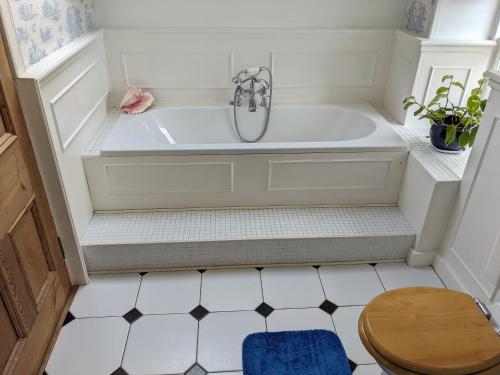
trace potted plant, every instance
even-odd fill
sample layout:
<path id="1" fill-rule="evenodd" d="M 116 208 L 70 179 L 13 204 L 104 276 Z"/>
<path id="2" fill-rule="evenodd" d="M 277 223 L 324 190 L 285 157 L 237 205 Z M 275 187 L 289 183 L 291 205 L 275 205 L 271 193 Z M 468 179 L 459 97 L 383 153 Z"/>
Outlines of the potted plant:
<path id="1" fill-rule="evenodd" d="M 405 110 L 413 106 L 418 107 L 413 114 L 420 119 L 428 119 L 431 124 L 430 135 L 431 143 L 438 151 L 450 153 L 458 153 L 463 151 L 467 146 L 471 147 L 474 142 L 487 100 L 481 98 L 484 86 L 488 78 L 483 78 L 478 81 L 478 87 L 472 89 L 470 95 L 467 99 L 466 106 L 460 106 L 450 100 L 450 92 L 454 86 L 463 91 L 466 89 L 462 83 L 455 81 L 453 75 L 443 75 L 442 80 L 443 86 L 438 88 L 434 97 L 426 104 L 417 102 L 416 98 L 412 96 L 405 98 L 403 103 Z"/>

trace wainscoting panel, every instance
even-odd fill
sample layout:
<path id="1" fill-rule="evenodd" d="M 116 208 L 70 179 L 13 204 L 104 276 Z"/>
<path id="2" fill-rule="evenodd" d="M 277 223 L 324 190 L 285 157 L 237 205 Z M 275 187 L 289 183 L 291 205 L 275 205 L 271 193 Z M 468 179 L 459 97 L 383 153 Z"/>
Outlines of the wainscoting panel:
<path id="1" fill-rule="evenodd" d="M 107 83 L 105 77 L 105 65 L 101 56 L 93 61 L 72 81 L 54 96 L 50 101 L 50 106 L 62 149 L 66 149 L 69 144 L 86 123 L 99 106 L 107 97 L 108 92 Z"/>
<path id="2" fill-rule="evenodd" d="M 327 190 L 356 189 L 382 189 L 386 187 L 391 170 L 392 160 L 370 160 L 355 159 L 351 160 L 301 160 L 279 161 L 269 161 L 269 176 L 268 191 L 308 191 Z"/>
<path id="3" fill-rule="evenodd" d="M 105 39 L 111 79 L 112 103 L 116 105 L 120 101 L 125 85 L 135 85 L 147 88 L 161 102 L 172 104 L 208 104 L 226 102 L 231 97 L 233 86 L 230 80 L 240 69 L 257 66 L 271 66 L 274 76 L 275 98 L 277 102 L 310 103 L 338 101 L 369 101 L 375 103 L 382 102 L 395 40 L 395 30 L 378 29 L 334 30 L 299 29 L 205 28 L 192 28 L 136 29 L 105 29 Z"/>
<path id="4" fill-rule="evenodd" d="M 454 87 L 452 91 L 452 98 L 464 104 L 465 97 L 469 94 L 471 89 L 477 86 L 477 82 L 490 67 L 496 47 L 496 42 L 487 40 L 475 42 L 474 41 L 466 42 L 445 42 L 429 40 L 419 40 L 420 57 L 413 87 L 411 93 L 420 101 L 428 103 L 434 96 L 437 88 L 442 85 L 441 80 L 442 76 L 446 74 L 453 74 L 455 79 L 463 83 L 466 87 L 465 94 L 459 89 Z M 413 115 L 413 111 L 409 110 L 406 114 L 405 125 L 427 125 L 429 121 L 423 120 L 417 120 Z"/>
<path id="5" fill-rule="evenodd" d="M 123 69 L 127 85 L 145 88 L 178 88 L 183 89 L 190 88 L 194 89 L 199 88 L 228 88 L 230 84 L 233 57 L 232 53 L 227 54 L 207 53 L 157 53 L 150 51 L 142 53 L 128 53 L 126 52 L 122 54 Z M 158 74 L 158 72 L 164 72 L 164 74 Z"/>
<path id="6" fill-rule="evenodd" d="M 105 166 L 109 187 L 109 194 L 152 194 L 229 192 L 233 192 L 233 163 L 229 162 L 211 163 L 201 163 L 139 163 L 109 164 Z"/>
<path id="7" fill-rule="evenodd" d="M 386 152 L 283 154 L 250 154 L 159 156 L 125 156 L 105 157 L 90 155 L 83 159 L 95 210 L 159 209 L 197 207 L 246 207 L 315 205 L 376 204 L 393 204 L 397 202 L 399 189 L 405 168 L 407 152 Z"/>
<path id="8" fill-rule="evenodd" d="M 424 98 L 425 103 L 429 102 L 436 95 L 436 91 L 439 87 L 443 86 L 442 77 L 449 74 L 453 75 L 454 79 L 464 84 L 468 92 L 471 88 L 471 80 L 472 66 L 441 66 L 437 65 L 431 67 L 431 69 Z M 465 105 L 464 100 L 466 96 L 464 91 L 458 88 L 453 86 L 450 92 L 450 99 L 455 103 L 460 103 L 460 105 Z"/>
<path id="9" fill-rule="evenodd" d="M 274 83 L 276 88 L 360 88 L 369 89 L 373 86 L 374 76 L 377 60 L 377 52 L 340 52 L 336 53 L 272 53 L 273 67 L 275 72 Z"/>

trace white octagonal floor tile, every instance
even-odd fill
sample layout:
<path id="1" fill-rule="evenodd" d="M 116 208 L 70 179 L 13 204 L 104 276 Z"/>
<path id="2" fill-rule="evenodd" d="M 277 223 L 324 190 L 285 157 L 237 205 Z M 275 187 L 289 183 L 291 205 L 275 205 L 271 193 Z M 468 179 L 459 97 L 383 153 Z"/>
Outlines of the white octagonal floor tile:
<path id="1" fill-rule="evenodd" d="M 339 306 L 360 305 L 365 305 L 371 301 L 376 296 L 385 292 L 374 268 L 366 263 L 359 265 L 350 265 L 328 266 L 323 266 L 319 268 L 320 275 L 327 299 Z"/>
<path id="2" fill-rule="evenodd" d="M 224 312 L 212 313 L 200 321 L 198 348 L 198 363 L 208 371 L 216 372 L 227 371 L 238 371 L 242 370 L 242 344 L 245 337 L 250 334 L 256 332 L 264 332 L 266 329 L 264 318 L 254 311 L 241 311 L 239 312 Z"/>
<path id="3" fill-rule="evenodd" d="M 95 318 L 77 319 L 64 326 L 61 331 L 45 371 L 50 375 L 108 375 L 115 371 L 120 366 L 129 328 L 129 324 L 122 317 L 112 317 L 108 318 Z"/>
<path id="4" fill-rule="evenodd" d="M 71 313 L 77 318 L 88 317 L 122 316 L 133 308 L 134 308 L 138 292 L 141 279 L 140 275 L 136 273 L 131 274 L 101 275 L 91 276 L 89 284 L 84 286 L 79 287 L 70 309 Z"/>
<path id="5" fill-rule="evenodd" d="M 268 331 L 294 331 L 303 330 L 320 329 L 334 331 L 332 319 L 330 315 L 318 308 L 308 308 L 304 309 L 293 309 L 277 310 L 271 313 L 267 318 L 267 323 Z"/>
<path id="6" fill-rule="evenodd" d="M 201 274 L 196 271 L 188 271 L 186 272 L 152 272 L 143 276 L 143 278 L 137 302 L 137 308 L 141 313 L 146 314 L 188 313 L 199 304 L 200 294 Z"/>
<path id="7" fill-rule="evenodd" d="M 226 269 L 224 270 L 209 270 L 203 273 L 202 280 L 201 305 L 211 311 L 253 310 L 262 303 L 262 291 L 259 271 L 255 269 Z"/>
<path id="8" fill-rule="evenodd" d="M 391 290 L 399 288 L 420 286 L 423 287 L 434 287 L 443 288 L 444 286 L 432 267 L 428 266 L 422 267 L 410 267 L 405 263 L 381 263 L 376 265 L 376 269 L 384 286 L 387 290 Z"/>
<path id="9" fill-rule="evenodd" d="M 357 367 L 353 373 L 353 375 L 387 375 L 378 364 L 373 364 L 371 365 L 361 365 L 357 366 Z"/>
<path id="10" fill-rule="evenodd" d="M 175 314 L 173 315 L 158 315 L 144 316 L 132 324 L 124 355 L 122 367 L 131 375 L 150 374 L 174 374 L 183 373 L 191 367 L 196 361 L 196 345 L 198 322 L 188 314 Z"/>
<path id="11" fill-rule="evenodd" d="M 360 306 L 353 306 L 351 307 L 341 307 L 337 309 L 333 315 L 333 320 L 336 330 L 336 332 L 340 339 L 347 353 L 347 356 L 353 361 L 358 364 L 372 364 L 377 362 L 375 360 L 364 347 L 358 334 L 358 323 L 359 317 L 364 307 Z"/>
<path id="12" fill-rule="evenodd" d="M 282 268 L 264 268 L 262 271 L 262 283 L 263 287 L 264 301 L 272 307 L 276 309 L 281 308 L 299 308 L 318 307 L 324 302 L 325 298 L 317 270 L 313 267 L 284 267 Z"/>

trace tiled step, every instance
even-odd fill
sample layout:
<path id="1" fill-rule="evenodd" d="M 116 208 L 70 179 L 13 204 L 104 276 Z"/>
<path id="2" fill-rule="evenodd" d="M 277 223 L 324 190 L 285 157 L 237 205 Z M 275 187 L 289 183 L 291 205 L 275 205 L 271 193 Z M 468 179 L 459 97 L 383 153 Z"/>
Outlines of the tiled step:
<path id="1" fill-rule="evenodd" d="M 82 242 L 85 261 L 90 272 L 117 270 L 135 270 L 180 267 L 200 267 L 238 265 L 279 264 L 354 261 L 371 261 L 405 259 L 415 240 L 415 233 L 396 207 L 310 207 L 302 208 L 227 209 L 95 213 Z"/>

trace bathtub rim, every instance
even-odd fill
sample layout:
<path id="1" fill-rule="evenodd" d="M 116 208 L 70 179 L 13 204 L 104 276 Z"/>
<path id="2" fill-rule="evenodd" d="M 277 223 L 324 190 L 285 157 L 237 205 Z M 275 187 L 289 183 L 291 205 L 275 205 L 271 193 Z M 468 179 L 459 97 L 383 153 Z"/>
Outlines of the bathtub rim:
<path id="1" fill-rule="evenodd" d="M 308 108 L 339 107 L 361 112 L 375 123 L 375 130 L 367 136 L 351 140 L 315 142 L 310 141 L 300 142 L 230 143 L 194 143 L 172 144 L 167 147 L 155 149 L 134 148 L 122 149 L 103 149 L 105 139 L 109 136 L 109 132 L 114 128 L 123 117 L 128 115 L 118 113 L 110 126 L 108 131 L 101 144 L 99 155 L 103 157 L 130 156 L 177 156 L 187 155 L 268 154 L 280 154 L 337 153 L 390 152 L 409 151 L 409 146 L 393 128 L 392 124 L 371 103 L 364 102 L 360 103 L 329 103 L 307 104 L 275 104 L 280 107 L 304 107 Z M 151 111 L 165 109 L 223 108 L 222 104 L 206 105 L 166 105 L 161 103 Z"/>

